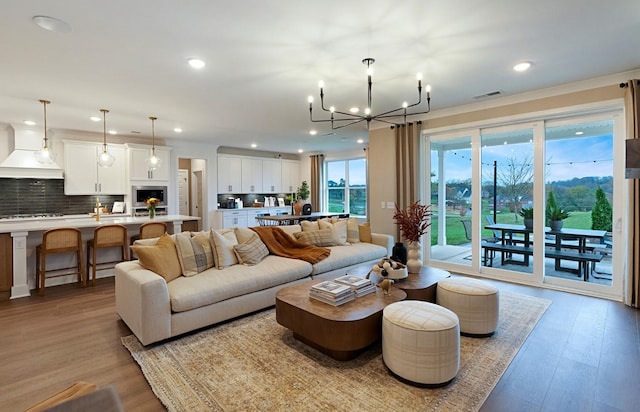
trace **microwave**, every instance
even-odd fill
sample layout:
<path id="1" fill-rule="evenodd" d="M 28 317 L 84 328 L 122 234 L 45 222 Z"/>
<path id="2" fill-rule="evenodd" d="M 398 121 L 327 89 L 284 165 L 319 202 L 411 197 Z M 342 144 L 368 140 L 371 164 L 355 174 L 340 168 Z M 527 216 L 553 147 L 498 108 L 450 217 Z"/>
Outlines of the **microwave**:
<path id="1" fill-rule="evenodd" d="M 166 206 L 168 198 L 167 195 L 167 186 L 134 186 L 132 189 L 132 207 L 146 207 L 146 200 L 153 197 L 159 200 L 158 206 Z"/>

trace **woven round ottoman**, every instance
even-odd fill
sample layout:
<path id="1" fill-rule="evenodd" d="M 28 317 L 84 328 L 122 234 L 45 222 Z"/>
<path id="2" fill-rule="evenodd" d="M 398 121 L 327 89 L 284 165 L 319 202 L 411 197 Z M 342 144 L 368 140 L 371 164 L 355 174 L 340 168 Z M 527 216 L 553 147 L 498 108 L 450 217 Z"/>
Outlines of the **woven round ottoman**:
<path id="1" fill-rule="evenodd" d="M 491 336 L 497 328 L 499 316 L 499 292 L 497 288 L 487 282 L 470 278 L 453 277 L 438 281 L 436 297 L 437 304 L 452 310 L 459 318 L 461 334 L 478 337 Z"/>
<path id="2" fill-rule="evenodd" d="M 455 313 L 443 307 L 427 302 L 410 300 L 393 303 L 385 307 L 383 312 L 382 333 L 382 343 L 383 361 L 390 371 L 402 380 L 414 384 L 431 386 L 447 384 L 455 377 L 459 369 L 460 359 L 460 339 L 458 318 Z"/>

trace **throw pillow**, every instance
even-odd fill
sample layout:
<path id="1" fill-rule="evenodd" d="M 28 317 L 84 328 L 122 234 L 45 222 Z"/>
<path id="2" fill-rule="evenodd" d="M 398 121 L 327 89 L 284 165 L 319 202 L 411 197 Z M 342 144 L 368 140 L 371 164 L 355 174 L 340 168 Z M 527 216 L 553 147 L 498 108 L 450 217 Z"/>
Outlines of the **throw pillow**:
<path id="1" fill-rule="evenodd" d="M 219 269 L 223 269 L 226 267 L 234 265 L 239 263 L 232 246 L 238 244 L 234 229 L 224 229 L 222 230 L 211 230 L 211 238 L 213 243 L 215 266 Z"/>
<path id="2" fill-rule="evenodd" d="M 156 244 L 152 246 L 132 245 L 131 249 L 135 252 L 139 259 L 139 263 L 145 268 L 161 276 L 168 282 L 181 276 L 182 272 L 180 265 L 178 256 L 175 245 L 170 236 L 164 233 L 158 240 Z"/>
<path id="3" fill-rule="evenodd" d="M 359 230 L 359 226 L 357 218 L 350 218 L 348 219 L 347 220 L 347 242 L 351 244 L 358 243 L 360 243 Z"/>
<path id="4" fill-rule="evenodd" d="M 336 246 L 338 244 L 335 240 L 332 230 L 330 228 L 317 230 L 297 232 L 294 235 L 299 242 L 305 243 L 320 247 Z"/>
<path id="5" fill-rule="evenodd" d="M 335 242 L 339 245 L 350 245 L 347 241 L 347 220 L 337 220 L 333 223 L 328 220 L 319 220 L 318 222 L 320 229 L 331 229 L 332 231 Z"/>
<path id="6" fill-rule="evenodd" d="M 256 235 L 256 232 L 249 228 L 239 227 L 235 227 L 237 228 L 234 228 L 235 233 L 238 244 L 240 244 L 245 243 L 255 235 Z"/>
<path id="7" fill-rule="evenodd" d="M 266 246 L 254 231 L 252 238 L 251 236 L 246 242 L 235 245 L 233 247 L 238 259 L 241 264 L 252 266 L 257 264 L 267 256 L 270 254 Z"/>
<path id="8" fill-rule="evenodd" d="M 176 242 L 175 242 L 180 264 L 182 269 L 183 276 L 192 276 L 201 272 L 214 266 L 213 251 L 210 244 L 209 233 L 199 233 L 192 237 L 187 232 L 176 235 Z"/>
<path id="9" fill-rule="evenodd" d="M 372 243 L 372 234 L 370 224 L 370 222 L 366 222 L 366 223 L 359 225 L 359 238 L 361 242 Z"/>
<path id="10" fill-rule="evenodd" d="M 320 228 L 317 221 L 310 221 L 302 220 L 300 223 L 303 232 L 304 231 L 310 231 L 319 230 Z"/>

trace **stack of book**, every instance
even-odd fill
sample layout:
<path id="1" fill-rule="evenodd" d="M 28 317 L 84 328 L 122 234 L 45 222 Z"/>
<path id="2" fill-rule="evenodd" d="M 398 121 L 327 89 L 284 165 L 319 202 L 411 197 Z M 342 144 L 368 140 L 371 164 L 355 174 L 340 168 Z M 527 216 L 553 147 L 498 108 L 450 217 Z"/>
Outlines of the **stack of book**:
<path id="1" fill-rule="evenodd" d="M 330 281 L 325 281 L 314 285 L 310 289 L 310 297 L 317 300 L 330 304 L 334 306 L 338 306 L 347 302 L 354 300 L 355 296 L 350 286 L 345 285 Z"/>
<path id="2" fill-rule="evenodd" d="M 335 279 L 335 282 L 344 285 L 351 287 L 357 297 L 365 296 L 370 293 L 375 293 L 375 286 L 371 280 L 350 275 L 346 275 Z"/>

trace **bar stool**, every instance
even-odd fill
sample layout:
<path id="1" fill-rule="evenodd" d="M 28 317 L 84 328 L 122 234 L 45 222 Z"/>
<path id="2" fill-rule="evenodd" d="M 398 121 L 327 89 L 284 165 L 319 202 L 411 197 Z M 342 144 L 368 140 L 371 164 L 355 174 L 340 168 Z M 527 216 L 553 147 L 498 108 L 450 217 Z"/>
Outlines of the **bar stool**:
<path id="1" fill-rule="evenodd" d="M 98 227 L 94 231 L 94 238 L 87 241 L 87 246 L 86 250 L 87 254 L 87 280 L 91 269 L 92 277 L 92 286 L 95 286 L 96 276 L 97 270 L 101 270 L 113 268 L 116 263 L 129 260 L 128 251 L 128 243 L 127 230 L 125 226 L 117 224 L 110 224 Z M 98 249 L 115 248 L 118 247 L 121 249 L 122 259 L 99 262 L 97 256 Z"/>
<path id="2" fill-rule="evenodd" d="M 86 279 L 83 279 L 82 240 L 81 230 L 75 228 L 68 227 L 66 228 L 57 228 L 48 230 L 43 233 L 42 243 L 36 246 L 36 287 L 42 297 L 45 293 L 45 282 L 47 272 L 56 274 L 49 276 L 47 278 L 52 278 L 70 275 L 77 274 L 78 278 L 78 282 L 86 286 Z M 47 270 L 47 257 L 53 254 L 72 253 L 76 253 L 76 265 L 66 267 Z M 70 269 L 75 271 L 69 272 Z"/>
<path id="3" fill-rule="evenodd" d="M 162 222 L 148 222 L 141 225 L 139 233 L 139 239 L 146 239 L 158 237 L 162 236 L 166 231 L 166 223 Z"/>
<path id="4" fill-rule="evenodd" d="M 143 239 L 147 239 L 159 237 L 166 233 L 166 223 L 162 222 L 148 222 L 141 225 L 139 230 L 139 234 L 131 237 L 130 244 L 133 244 L 136 240 Z M 133 259 L 135 254 L 131 250 L 131 259 Z"/>

